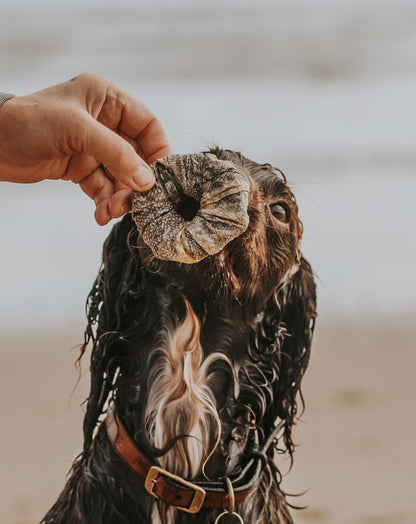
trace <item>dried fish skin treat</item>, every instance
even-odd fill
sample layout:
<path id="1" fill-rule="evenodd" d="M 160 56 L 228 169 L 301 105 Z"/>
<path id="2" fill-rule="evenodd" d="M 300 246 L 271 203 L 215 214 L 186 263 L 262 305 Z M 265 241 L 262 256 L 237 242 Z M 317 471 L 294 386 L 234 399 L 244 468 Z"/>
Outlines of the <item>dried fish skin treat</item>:
<path id="1" fill-rule="evenodd" d="M 241 234 L 248 228 L 249 220 L 247 210 L 251 185 L 247 174 L 229 162 L 219 159 L 211 153 L 196 153 L 183 155 L 170 155 L 158 161 L 151 166 L 156 178 L 156 184 L 147 192 L 133 192 L 132 205 L 132 216 L 144 241 L 150 248 L 155 258 L 190 264 L 198 262 L 208 256 L 218 253 L 232 240 Z M 199 208 L 192 220 L 186 220 L 178 210 L 184 195 L 192 198 L 199 204 Z"/>

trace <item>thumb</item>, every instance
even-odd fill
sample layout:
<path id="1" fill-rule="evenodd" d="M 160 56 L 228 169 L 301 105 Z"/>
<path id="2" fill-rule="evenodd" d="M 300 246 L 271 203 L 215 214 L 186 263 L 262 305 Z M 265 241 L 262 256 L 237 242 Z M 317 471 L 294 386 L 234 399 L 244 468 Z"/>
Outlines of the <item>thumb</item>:
<path id="1" fill-rule="evenodd" d="M 143 159 L 138 155 L 132 145 L 118 135 L 118 134 L 97 121 L 91 116 L 87 114 L 86 119 L 77 134 L 76 145 L 73 146 L 76 151 L 85 153 L 92 156 L 106 168 L 116 180 L 132 189 L 142 191 L 150 189 L 153 185 L 155 181 L 153 172 Z"/>

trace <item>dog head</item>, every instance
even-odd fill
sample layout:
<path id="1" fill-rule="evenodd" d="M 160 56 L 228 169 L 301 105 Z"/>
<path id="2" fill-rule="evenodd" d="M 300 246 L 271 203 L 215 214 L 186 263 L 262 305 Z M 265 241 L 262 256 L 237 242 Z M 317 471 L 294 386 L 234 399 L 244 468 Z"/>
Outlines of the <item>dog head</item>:
<path id="1" fill-rule="evenodd" d="M 160 259 L 147 244 L 143 235 L 139 235 L 138 244 L 141 258 L 145 267 L 150 271 L 170 278 L 177 285 L 181 284 L 186 292 L 206 296 L 210 299 L 219 302 L 238 300 L 245 303 L 254 301 L 263 305 L 277 284 L 296 269 L 299 258 L 299 244 L 302 234 L 302 228 L 295 199 L 287 184 L 284 175 L 269 164 L 260 165 L 237 153 L 216 148 L 209 152 L 220 160 L 232 165 L 246 179 L 249 192 L 245 205 L 248 221 L 243 227 L 243 231 L 214 253 L 195 263 L 183 263 Z M 201 210 L 199 202 L 184 193 L 176 194 L 171 207 L 189 224 Z M 234 214 L 232 206 L 236 207 L 234 195 L 225 197 L 228 214 L 231 207 L 231 223 L 236 225 L 239 208 Z M 166 222 L 162 222 L 160 227 L 159 242 L 163 242 L 163 228 Z M 140 196 L 139 206 L 149 197 Z M 215 211 L 217 217 L 223 213 L 223 208 Z M 166 168 L 164 175 L 175 176 Z M 224 218 L 220 223 L 222 230 L 226 221 Z M 221 189 L 222 193 L 226 193 L 227 187 Z M 145 210 L 140 209 L 140 214 L 145 214 Z M 215 229 L 210 236 L 216 236 Z"/>

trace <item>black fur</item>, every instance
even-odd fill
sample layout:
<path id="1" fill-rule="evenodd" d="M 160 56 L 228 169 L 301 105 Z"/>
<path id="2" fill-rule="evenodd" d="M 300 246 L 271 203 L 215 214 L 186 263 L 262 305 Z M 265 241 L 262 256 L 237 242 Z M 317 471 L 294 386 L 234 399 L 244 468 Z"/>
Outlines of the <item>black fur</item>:
<path id="1" fill-rule="evenodd" d="M 249 207 L 250 225 L 245 233 L 233 241 L 220 253 L 193 265 L 157 261 L 139 237 L 136 227 L 129 214 L 115 225 L 104 246 L 102 267 L 87 301 L 87 325 L 84 348 L 91 342 L 91 386 L 84 422 L 84 448 L 74 464 L 68 482 L 56 503 L 42 520 L 43 524 L 118 524 L 151 522 L 150 512 L 154 499 L 144 490 L 143 483 L 117 455 L 108 441 L 102 419 L 110 398 L 114 399 L 119 414 L 140 449 L 155 461 L 167 450 L 157 449 L 147 436 L 143 422 L 151 369 L 159 356 L 153 351 L 163 330 L 172 329 L 185 318 L 185 299 L 190 303 L 201 324 L 201 341 L 205 354 L 220 350 L 231 360 L 232 368 L 222 361 L 215 362 L 209 376 L 209 384 L 214 393 L 222 427 L 220 444 L 206 466 L 205 472 L 209 477 L 222 478 L 231 470 L 243 466 L 270 434 L 277 416 L 285 420 L 283 442 L 279 443 L 279 451 L 293 453 L 292 429 L 297 417 L 297 397 L 309 357 L 315 316 L 315 286 L 310 266 L 299 254 L 298 245 L 302 232 L 295 201 L 282 174 L 267 164 L 259 165 L 234 152 L 214 149 L 212 153 L 245 169 L 253 181 Z M 248 523 L 292 523 L 284 495 L 280 488 L 280 474 L 273 461 L 276 449 L 271 447 L 258 489 L 237 510 Z M 203 510 L 195 516 L 177 511 L 174 523 L 213 522 L 219 511 Z M 285 203 L 289 223 L 281 224 L 271 215 L 270 206 L 277 202 Z M 297 260 L 299 269 L 291 274 L 287 273 Z M 162 521 L 166 510 L 162 502 L 159 506 Z M 238 396 L 233 395 L 237 380 Z"/>

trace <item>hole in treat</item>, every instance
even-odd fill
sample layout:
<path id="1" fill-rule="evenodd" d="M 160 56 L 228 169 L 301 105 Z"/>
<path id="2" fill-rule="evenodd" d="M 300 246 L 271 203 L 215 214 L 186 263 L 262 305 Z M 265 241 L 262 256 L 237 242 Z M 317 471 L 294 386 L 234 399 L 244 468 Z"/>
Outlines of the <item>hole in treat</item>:
<path id="1" fill-rule="evenodd" d="M 192 221 L 196 215 L 200 208 L 200 203 L 193 198 L 189 196 L 182 194 L 180 199 L 175 205 L 175 210 L 183 217 L 185 221 Z"/>

